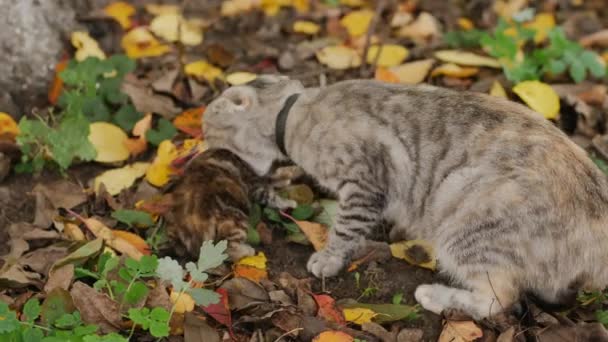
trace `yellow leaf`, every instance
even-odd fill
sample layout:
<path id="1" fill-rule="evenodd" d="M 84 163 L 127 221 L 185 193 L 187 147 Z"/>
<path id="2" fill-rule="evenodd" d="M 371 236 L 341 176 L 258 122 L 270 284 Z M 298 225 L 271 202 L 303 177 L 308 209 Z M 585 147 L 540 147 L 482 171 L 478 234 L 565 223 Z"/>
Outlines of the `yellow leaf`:
<path id="1" fill-rule="evenodd" d="M 144 27 L 137 27 L 132 29 L 124 35 L 121 41 L 121 46 L 129 57 L 135 59 L 139 58 L 160 56 L 170 51 L 170 46 L 162 44 Z"/>
<path id="2" fill-rule="evenodd" d="M 468 31 L 466 30 L 471 30 L 474 28 L 474 24 L 473 23 L 470 19 L 462 17 L 460 19 L 459 17 L 457 22 L 459 27 L 463 30 Z"/>
<path id="3" fill-rule="evenodd" d="M 114 235 L 113 231 L 98 220 L 93 218 L 87 218 L 82 220 L 89 230 L 98 238 L 102 238 L 108 246 L 119 252 L 128 256 L 134 259 L 139 260 L 144 255 L 137 248 L 127 241 L 120 237 Z"/>
<path id="4" fill-rule="evenodd" d="M 79 61 L 83 61 L 88 57 L 96 57 L 100 59 L 105 59 L 106 57 L 105 53 L 101 49 L 98 44 L 94 39 L 90 37 L 88 33 L 81 31 L 76 31 L 71 34 L 71 41 L 72 45 L 76 48 L 75 59 Z"/>
<path id="5" fill-rule="evenodd" d="M 293 7 L 295 8 L 297 12 L 302 13 L 308 13 L 310 9 L 310 0 L 292 0 Z"/>
<path id="6" fill-rule="evenodd" d="M 187 312 L 191 312 L 195 306 L 195 302 L 190 295 L 186 293 L 182 293 L 171 290 L 170 297 L 172 304 L 174 304 L 174 312 L 183 314 Z"/>
<path id="7" fill-rule="evenodd" d="M 441 34 L 441 29 L 438 20 L 431 14 L 426 12 L 422 12 L 416 19 L 415 21 L 410 24 L 406 26 L 401 27 L 396 33 L 396 37 L 406 37 L 410 38 L 419 44 L 438 36 Z"/>
<path id="8" fill-rule="evenodd" d="M 539 13 L 531 22 L 524 24 L 525 29 L 526 28 L 535 30 L 534 42 L 537 44 L 541 43 L 546 40 L 548 33 L 551 29 L 555 27 L 555 19 L 553 13 Z"/>
<path id="9" fill-rule="evenodd" d="M 373 318 L 378 314 L 371 309 L 365 308 L 346 308 L 342 310 L 346 321 L 354 323 L 360 325 L 371 322 L 372 318 Z"/>
<path id="10" fill-rule="evenodd" d="M 85 239 L 84 233 L 82 231 L 76 224 L 70 222 L 66 222 L 63 227 L 63 233 L 68 239 L 76 241 L 84 241 Z"/>
<path id="11" fill-rule="evenodd" d="M 237 262 L 238 265 L 245 265 L 255 267 L 261 269 L 266 269 L 267 258 L 263 252 L 259 252 L 257 255 L 244 257 Z"/>
<path id="12" fill-rule="evenodd" d="M 119 194 L 122 190 L 130 187 L 139 178 L 143 177 L 150 166 L 150 163 L 139 162 L 119 168 L 106 171 L 101 174 L 94 179 L 94 190 L 98 194 L 101 183 L 103 183 L 106 190 L 112 196 Z"/>
<path id="13" fill-rule="evenodd" d="M 470 342 L 482 337 L 483 333 L 481 329 L 472 321 L 451 321 L 447 320 L 445 324 L 441 334 L 437 342 Z"/>
<path id="14" fill-rule="evenodd" d="M 399 45 L 389 44 L 384 44 L 380 51 L 380 46 L 376 45 L 370 46 L 367 55 L 367 63 L 372 64 L 376 59 L 379 52 L 380 54 L 377 61 L 377 65 L 381 67 L 391 67 L 396 66 L 403 62 L 409 55 L 409 51 L 404 47 Z"/>
<path id="15" fill-rule="evenodd" d="M 428 75 L 429 71 L 434 63 L 434 59 L 426 59 L 403 64 L 389 69 L 398 79 L 399 83 L 410 84 L 417 84 L 423 82 L 427 75 Z"/>
<path id="16" fill-rule="evenodd" d="M 202 43 L 203 39 L 203 33 L 201 28 L 193 24 L 188 20 L 184 19 L 180 14 L 163 14 L 154 18 L 150 24 L 150 31 L 162 38 L 173 43 L 179 41 L 184 44 L 193 46 Z"/>
<path id="17" fill-rule="evenodd" d="M 432 270 L 435 270 L 436 266 L 436 256 L 432 245 L 423 240 L 411 240 L 409 241 L 403 241 L 390 244 L 390 248 L 392 256 L 406 261 L 411 264 Z"/>
<path id="18" fill-rule="evenodd" d="M 528 0 L 498 0 L 493 4 L 493 9 L 495 13 L 507 20 L 511 20 L 513 15 L 519 12 L 524 9 L 528 2 Z"/>
<path id="19" fill-rule="evenodd" d="M 128 242 L 140 252 L 144 255 L 150 255 L 151 253 L 150 247 L 145 240 L 138 235 L 127 231 L 121 230 L 113 230 L 113 235 L 118 238 L 120 238 Z"/>
<path id="20" fill-rule="evenodd" d="M 7 138 L 11 140 L 14 140 L 16 136 L 20 133 L 19 127 L 12 117 L 8 114 L 0 111 L 0 140 Z"/>
<path id="21" fill-rule="evenodd" d="M 169 140 L 164 140 L 159 145 L 156 156 L 152 164 L 146 172 L 146 180 L 151 184 L 155 186 L 162 186 L 169 182 L 170 176 L 173 172 L 170 167 L 171 161 L 177 157 L 177 150 L 174 144 Z"/>
<path id="22" fill-rule="evenodd" d="M 226 82 L 232 85 L 239 85 L 247 83 L 256 79 L 258 75 L 248 72 L 235 72 L 226 76 Z"/>
<path id="23" fill-rule="evenodd" d="M 456 50 L 443 50 L 435 52 L 435 57 L 445 62 L 468 66 L 485 66 L 495 68 L 500 68 L 501 66 L 498 60 L 488 57 L 482 56 L 469 52 L 460 51 Z"/>
<path id="24" fill-rule="evenodd" d="M 362 10 L 353 11 L 343 17 L 340 21 L 341 25 L 346 28 L 350 36 L 355 37 L 361 36 L 366 33 L 373 17 L 374 13 L 372 10 L 364 9 Z"/>
<path id="25" fill-rule="evenodd" d="M 297 20 L 293 25 L 293 31 L 297 33 L 301 33 L 310 35 L 314 35 L 318 33 L 320 29 L 320 26 L 314 22 L 301 20 Z"/>
<path id="26" fill-rule="evenodd" d="M 297 224 L 300 229 L 311 243 L 316 251 L 322 250 L 327 241 L 328 235 L 328 229 L 323 225 L 319 223 L 307 221 L 300 221 L 294 219 L 293 221 Z"/>
<path id="27" fill-rule="evenodd" d="M 559 97 L 552 87 L 545 83 L 538 81 L 524 81 L 514 86 L 512 90 L 531 108 L 535 111 L 541 114 L 548 119 L 553 119 L 557 118 L 560 108 Z"/>
<path id="28" fill-rule="evenodd" d="M 221 7 L 221 12 L 220 12 L 222 16 L 233 16 L 245 12 L 252 10 L 254 7 L 254 0 L 229 0 L 227 1 L 223 1 Z"/>
<path id="29" fill-rule="evenodd" d="M 222 70 L 218 68 L 203 60 L 199 60 L 185 65 L 184 71 L 188 75 L 193 76 L 200 79 L 204 79 L 208 82 L 213 82 L 217 78 L 222 78 L 223 74 Z"/>
<path id="30" fill-rule="evenodd" d="M 261 0 L 261 7 L 267 16 L 274 16 L 278 13 L 282 6 L 283 7 L 290 6 L 292 1 L 288 0 Z"/>
<path id="31" fill-rule="evenodd" d="M 145 7 L 146 11 L 151 14 L 155 16 L 157 16 L 167 14 L 178 14 L 181 12 L 179 6 L 175 5 L 163 4 L 146 4 Z"/>
<path id="32" fill-rule="evenodd" d="M 340 4 L 343 5 L 351 7 L 361 7 L 367 5 L 367 1 L 363 0 L 340 0 Z"/>
<path id="33" fill-rule="evenodd" d="M 105 163 L 112 163 L 126 160 L 129 156 L 129 151 L 124 143 L 128 138 L 125 132 L 119 127 L 113 124 L 106 122 L 95 122 L 90 125 L 90 131 L 88 139 L 95 148 L 97 155 L 94 161 Z"/>
<path id="34" fill-rule="evenodd" d="M 114 2 L 110 4 L 104 8 L 104 12 L 109 16 L 113 18 L 120 24 L 123 29 L 127 29 L 131 27 L 131 22 L 130 17 L 135 14 L 136 10 L 133 6 L 125 2 L 119 1 L 118 2 Z"/>
<path id="35" fill-rule="evenodd" d="M 353 342 L 354 340 L 355 339 L 351 336 L 341 331 L 325 331 L 317 335 L 313 340 L 313 342 Z"/>
<path id="36" fill-rule="evenodd" d="M 466 78 L 475 75 L 479 72 L 479 69 L 474 67 L 462 67 L 452 63 L 447 63 L 437 67 L 432 71 L 431 76 L 445 75 L 446 76 L 460 78 Z"/>
<path id="37" fill-rule="evenodd" d="M 375 71 L 375 79 L 381 81 L 389 83 L 399 83 L 399 79 L 395 73 L 391 71 L 386 68 L 381 67 L 377 67 Z"/>
<path id="38" fill-rule="evenodd" d="M 358 53 L 354 49 L 344 46 L 328 46 L 316 52 L 316 56 L 319 61 L 323 64 L 328 66 L 329 68 L 334 69 L 341 70 L 361 66 L 361 59 Z"/>
<path id="39" fill-rule="evenodd" d="M 507 95 L 505 90 L 502 85 L 498 81 L 494 81 L 490 90 L 489 94 L 493 96 L 505 98 L 507 98 Z"/>

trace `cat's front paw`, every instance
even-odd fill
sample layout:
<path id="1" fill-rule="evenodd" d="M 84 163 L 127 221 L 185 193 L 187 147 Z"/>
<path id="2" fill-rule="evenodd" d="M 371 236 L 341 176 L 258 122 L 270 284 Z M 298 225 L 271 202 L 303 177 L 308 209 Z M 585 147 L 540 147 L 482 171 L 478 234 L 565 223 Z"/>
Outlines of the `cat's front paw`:
<path id="1" fill-rule="evenodd" d="M 341 256 L 331 254 L 325 250 L 321 250 L 313 254 L 310 258 L 307 264 L 307 268 L 309 272 L 313 273 L 317 278 L 327 277 L 331 277 L 337 275 L 344 266 L 346 262 L 345 258 Z"/>
<path id="2" fill-rule="evenodd" d="M 279 210 L 283 211 L 289 209 L 293 209 L 297 207 L 298 205 L 299 204 L 295 201 L 290 199 L 278 198 L 273 204 L 272 202 L 272 206 Z"/>

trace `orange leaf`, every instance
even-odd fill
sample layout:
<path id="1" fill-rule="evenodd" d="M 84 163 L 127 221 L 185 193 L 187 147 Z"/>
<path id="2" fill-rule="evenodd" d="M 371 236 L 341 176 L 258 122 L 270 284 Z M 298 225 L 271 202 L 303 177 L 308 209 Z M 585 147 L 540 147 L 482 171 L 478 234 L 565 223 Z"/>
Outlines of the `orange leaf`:
<path id="1" fill-rule="evenodd" d="M 129 57 L 134 59 L 146 57 L 153 57 L 162 55 L 169 52 L 171 49 L 169 45 L 161 44 L 146 27 L 140 26 L 132 29 L 124 35 L 121 41 L 121 46 Z"/>
<path id="2" fill-rule="evenodd" d="M 200 137 L 202 134 L 202 119 L 205 109 L 204 105 L 200 107 L 193 108 L 185 111 L 176 117 L 173 121 L 174 126 L 178 129 L 194 137 Z"/>
<path id="3" fill-rule="evenodd" d="M 318 316 L 328 321 L 333 322 L 340 324 L 345 324 L 345 320 L 342 312 L 336 308 L 335 300 L 331 297 L 329 295 L 323 294 L 318 295 L 312 294 L 313 297 L 317 303 L 318 307 L 319 307 L 317 315 Z"/>
<path id="4" fill-rule="evenodd" d="M 124 144 L 131 156 L 136 156 L 146 151 L 147 147 L 147 142 L 145 139 L 139 138 L 129 138 L 124 141 Z"/>
<path id="5" fill-rule="evenodd" d="M 119 2 L 114 2 L 105 7 L 104 10 L 105 14 L 113 18 L 120 24 L 123 29 L 127 29 L 131 27 L 132 23 L 130 17 L 135 14 L 136 10 L 133 6 L 125 2 L 117 1 Z"/>
<path id="6" fill-rule="evenodd" d="M 258 283 L 262 279 L 267 279 L 268 275 L 267 270 L 251 266 L 246 265 L 236 264 L 234 267 L 234 272 L 236 277 L 243 277 Z"/>
<path id="7" fill-rule="evenodd" d="M 132 130 L 132 135 L 138 138 L 131 138 L 127 139 L 124 143 L 126 147 L 129 151 L 132 156 L 136 156 L 144 152 L 147 148 L 147 141 L 145 137 L 146 132 L 151 128 L 152 120 L 152 113 L 148 113 L 135 124 Z"/>
<path id="8" fill-rule="evenodd" d="M 0 112 L 0 139 L 6 138 L 10 140 L 14 140 L 17 135 L 18 135 L 20 131 L 18 125 L 10 115 L 6 113 Z"/>
<path id="9" fill-rule="evenodd" d="M 59 77 L 59 73 L 64 70 L 67 66 L 69 59 L 67 55 L 64 55 L 60 61 L 56 64 L 55 69 L 55 75 L 47 96 L 49 102 L 53 105 L 55 105 L 62 91 L 63 87 L 63 80 Z"/>
<path id="10" fill-rule="evenodd" d="M 150 255 L 151 251 L 149 245 L 139 236 L 133 233 L 127 231 L 121 230 L 112 230 L 114 237 L 120 238 L 128 242 L 136 248 L 140 252 L 144 255 Z"/>
<path id="11" fill-rule="evenodd" d="M 313 340 L 313 342 L 353 342 L 354 338 L 351 336 L 343 332 L 339 331 L 325 331 L 317 335 Z"/>
<path id="12" fill-rule="evenodd" d="M 282 215 L 290 219 L 297 224 L 300 229 L 311 243 L 316 251 L 322 250 L 326 243 L 328 236 L 328 229 L 323 225 L 319 223 L 307 221 L 302 221 L 296 220 L 288 214 L 281 212 L 281 216 Z"/>
<path id="13" fill-rule="evenodd" d="M 389 83 L 399 83 L 399 78 L 394 73 L 387 69 L 382 67 L 380 67 L 376 69 L 375 75 L 375 79 Z"/>

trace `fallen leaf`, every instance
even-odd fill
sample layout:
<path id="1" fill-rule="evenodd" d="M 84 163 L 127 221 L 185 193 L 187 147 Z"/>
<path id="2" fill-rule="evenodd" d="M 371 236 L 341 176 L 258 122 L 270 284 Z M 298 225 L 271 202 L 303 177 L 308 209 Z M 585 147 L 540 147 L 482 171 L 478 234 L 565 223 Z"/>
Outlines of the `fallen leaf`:
<path id="1" fill-rule="evenodd" d="M 193 298 L 187 293 L 182 293 L 171 290 L 170 294 L 170 298 L 171 302 L 174 306 L 174 312 L 179 313 L 184 313 L 189 312 L 193 310 L 195 306 L 195 302 Z"/>
<path id="2" fill-rule="evenodd" d="M 259 252 L 257 255 L 245 257 L 241 259 L 235 264 L 234 269 L 235 276 L 239 277 L 243 277 L 251 280 L 255 282 L 259 283 L 261 279 L 267 279 L 268 276 L 266 266 L 267 259 L 263 252 Z"/>
<path id="3" fill-rule="evenodd" d="M 494 81 L 491 87 L 489 94 L 493 96 L 505 98 L 505 99 L 508 98 L 505 90 L 499 81 Z"/>
<path id="4" fill-rule="evenodd" d="M 246 278 L 233 278 L 221 284 L 220 289 L 224 289 L 228 292 L 229 309 L 238 311 L 248 306 L 253 302 L 269 302 L 270 300 L 267 291 L 262 287 L 256 283 Z"/>
<path id="5" fill-rule="evenodd" d="M 216 321 L 232 330 L 232 321 L 229 304 L 228 295 L 228 291 L 223 288 L 219 288 L 215 291 L 220 295 L 220 301 L 215 304 L 211 304 L 207 306 L 202 308 L 204 312 L 213 317 Z"/>
<path id="6" fill-rule="evenodd" d="M 76 241 L 81 241 L 85 240 L 85 238 L 84 234 L 80 228 L 75 224 L 70 222 L 66 222 L 63 227 L 63 233 L 68 239 Z"/>
<path id="7" fill-rule="evenodd" d="M 493 7 L 494 12 L 503 18 L 507 20 L 511 20 L 512 16 L 524 9 L 528 2 L 528 0 L 498 0 L 494 2 Z"/>
<path id="8" fill-rule="evenodd" d="M 151 184 L 158 187 L 162 186 L 169 182 L 170 176 L 173 172 L 170 166 L 171 161 L 177 157 L 177 149 L 171 141 L 165 140 L 158 145 L 157 154 L 152 164 L 146 172 L 146 180 Z"/>
<path id="9" fill-rule="evenodd" d="M 257 75 L 252 73 L 246 72 L 235 72 L 226 76 L 226 82 L 227 82 L 232 85 L 239 85 L 247 83 L 256 79 Z"/>
<path id="10" fill-rule="evenodd" d="M 482 337 L 483 333 L 481 329 L 472 321 L 446 321 L 445 325 L 439 338 L 437 342 L 470 342 Z"/>
<path id="11" fill-rule="evenodd" d="M 55 70 L 53 79 L 51 87 L 49 89 L 47 96 L 48 100 L 52 105 L 56 105 L 60 95 L 63 89 L 63 81 L 59 75 L 68 65 L 69 59 L 67 55 L 64 55 L 61 59 L 55 66 Z"/>
<path id="12" fill-rule="evenodd" d="M 390 244 L 391 254 L 395 257 L 406 261 L 411 264 L 432 270 L 436 270 L 436 256 L 432 245 L 423 240 L 410 240 Z"/>
<path id="13" fill-rule="evenodd" d="M 135 14 L 136 10 L 133 6 L 126 2 L 118 1 L 119 2 L 114 2 L 106 6 L 104 9 L 105 14 L 113 18 L 120 24 L 123 29 L 128 29 L 132 26 L 130 17 Z"/>
<path id="14" fill-rule="evenodd" d="M 137 111 L 144 113 L 156 113 L 164 117 L 165 119 L 170 120 L 177 114 L 181 112 L 182 110 L 174 104 L 173 100 L 169 97 L 155 93 L 151 88 L 146 85 L 141 84 L 136 81 L 125 78 L 121 86 L 121 90 L 128 95 Z"/>
<path id="15" fill-rule="evenodd" d="M 351 342 L 355 341 L 353 337 L 343 332 L 339 331 L 325 331 L 316 336 L 313 340 L 313 342 Z"/>
<path id="16" fill-rule="evenodd" d="M 474 28 L 474 24 L 470 19 L 462 17 L 459 17 L 457 21 L 458 26 L 463 30 L 468 31 L 473 29 Z"/>
<path id="17" fill-rule="evenodd" d="M 317 316 L 322 318 L 330 322 L 333 322 L 339 324 L 345 324 L 345 319 L 342 312 L 337 309 L 335 301 L 331 296 L 324 294 L 312 294 L 313 297 L 318 306 Z"/>
<path id="18" fill-rule="evenodd" d="M 160 14 L 152 20 L 149 27 L 151 32 L 160 37 L 170 42 L 175 42 L 179 41 L 185 45 L 195 46 L 203 42 L 203 33 L 202 28 L 189 20 L 184 19 L 181 14 L 176 13 Z"/>
<path id="19" fill-rule="evenodd" d="M 307 34 L 308 35 L 316 35 L 320 30 L 320 26 L 314 22 L 301 20 L 298 20 L 294 22 L 293 27 L 293 31 L 297 33 Z"/>
<path id="20" fill-rule="evenodd" d="M 342 310 L 344 317 L 347 322 L 351 322 L 360 325 L 370 322 L 377 314 L 373 310 L 366 308 L 347 308 Z"/>
<path id="21" fill-rule="evenodd" d="M 55 288 L 55 289 L 47 293 L 45 298 L 41 305 L 41 309 L 40 316 L 42 323 L 49 326 L 55 323 L 55 321 L 65 314 L 68 313 L 72 313 L 76 308 L 69 292 L 61 288 Z"/>
<path id="22" fill-rule="evenodd" d="M 367 9 L 352 11 L 343 17 L 340 21 L 341 25 L 345 27 L 351 37 L 356 37 L 361 36 L 367 32 L 372 19 L 374 15 L 374 11 Z"/>
<path id="23" fill-rule="evenodd" d="M 44 291 L 48 294 L 57 288 L 68 290 L 74 277 L 74 264 L 65 264 L 65 265 L 50 271 L 47 282 L 44 287 Z"/>
<path id="24" fill-rule="evenodd" d="M 222 1 L 220 10 L 221 16 L 229 17 L 237 15 L 241 13 L 249 11 L 254 8 L 254 0 L 227 0 L 226 1 Z"/>
<path id="25" fill-rule="evenodd" d="M 78 217 L 97 238 L 102 238 L 108 246 L 119 252 L 124 254 L 138 261 L 143 255 L 140 251 L 127 241 L 119 237 L 114 235 L 112 230 L 106 226 L 99 220 L 92 218 L 83 218 L 72 212 L 72 214 Z"/>
<path id="26" fill-rule="evenodd" d="M 389 83 L 399 83 L 399 79 L 396 74 L 386 68 L 380 67 L 376 68 L 376 69 L 374 78 L 377 80 Z"/>
<path id="27" fill-rule="evenodd" d="M 558 116 L 560 108 L 559 98 L 557 94 L 550 85 L 539 81 L 524 81 L 517 84 L 512 88 L 513 92 L 519 96 L 531 109 L 541 114 L 548 119 L 554 119 Z"/>
<path id="28" fill-rule="evenodd" d="M 403 6 L 398 6 L 398 11 L 394 13 L 393 17 L 390 24 L 391 28 L 397 28 L 402 27 L 412 22 L 414 18 L 412 14 L 404 9 Z"/>
<path id="29" fill-rule="evenodd" d="M 293 220 L 298 226 L 302 231 L 307 238 L 311 243 L 316 251 L 323 249 L 327 242 L 328 236 L 328 229 L 323 225 L 319 223 L 306 221 Z"/>
<path id="30" fill-rule="evenodd" d="M 211 327 L 204 318 L 190 313 L 186 313 L 185 317 L 184 326 L 184 341 L 193 342 L 221 342 L 218 331 Z"/>
<path id="31" fill-rule="evenodd" d="M 105 334 L 120 331 L 122 319 L 119 309 L 119 304 L 111 299 L 106 295 L 79 281 L 73 284 L 70 294 L 73 300 L 75 306 L 79 311 L 83 321 L 88 324 L 95 324 L 99 327 L 100 332 Z"/>
<path id="32" fill-rule="evenodd" d="M 129 138 L 124 142 L 126 147 L 129 151 L 132 156 L 136 156 L 146 151 L 147 147 L 147 141 L 145 136 L 147 131 L 151 128 L 152 122 L 152 113 L 147 113 L 144 117 L 137 122 L 134 126 L 132 133 L 136 138 Z"/>
<path id="33" fill-rule="evenodd" d="M 535 30 L 534 41 L 536 44 L 540 44 L 546 40 L 549 31 L 554 28 L 556 24 L 554 15 L 551 13 L 538 13 L 532 21 L 523 25 L 525 28 Z"/>
<path id="34" fill-rule="evenodd" d="M 121 46 L 125 51 L 128 57 L 135 59 L 146 57 L 153 57 L 160 56 L 167 53 L 171 50 L 170 46 L 161 43 L 152 35 L 148 29 L 142 26 L 140 26 L 132 29 L 124 35 L 121 41 Z"/>
<path id="35" fill-rule="evenodd" d="M 404 320 L 411 320 L 417 318 L 417 307 L 408 305 L 398 304 L 374 304 L 360 303 L 350 300 L 344 300 L 337 304 L 340 308 L 344 309 L 361 308 L 368 309 L 376 313 L 377 315 L 373 317 L 373 321 L 379 324 L 383 324 L 395 321 Z"/>
<path id="36" fill-rule="evenodd" d="M 369 48 L 366 59 L 367 63 L 372 64 L 377 61 L 376 65 L 383 67 L 391 67 L 396 66 L 402 63 L 409 55 L 409 51 L 404 47 L 400 45 L 390 44 L 383 44 L 381 49 L 379 45 L 373 45 Z M 379 52 L 380 56 L 377 57 Z"/>
<path id="37" fill-rule="evenodd" d="M 421 12 L 414 22 L 397 30 L 396 35 L 398 37 L 406 37 L 411 39 L 418 44 L 422 44 L 441 35 L 441 27 L 437 19 L 431 14 L 427 12 Z"/>
<path id="38" fill-rule="evenodd" d="M 103 246 L 103 240 L 99 238 L 85 243 L 80 247 L 60 260 L 55 261 L 51 268 L 51 271 L 56 270 L 60 268 L 65 265 L 70 264 L 81 265 L 85 263 L 85 262 L 101 253 Z"/>
<path id="39" fill-rule="evenodd" d="M 189 135 L 193 137 L 200 137 L 202 134 L 202 118 L 206 107 L 202 106 L 200 107 L 192 108 L 185 111 L 180 114 L 173 120 L 173 124 L 176 128 Z"/>
<path id="40" fill-rule="evenodd" d="M 113 163 L 126 160 L 129 156 L 129 150 L 126 148 L 125 143 L 127 136 L 125 132 L 119 127 L 113 124 L 106 122 L 95 122 L 90 124 L 90 131 L 88 139 L 94 147 L 97 153 L 95 161 L 105 163 Z"/>
<path id="41" fill-rule="evenodd" d="M 601 46 L 604 47 L 608 46 L 608 29 L 604 29 L 602 30 L 601 30 L 585 36 L 580 39 L 579 38 L 579 43 L 584 47 L 589 47 L 595 45 Z"/>
<path id="42" fill-rule="evenodd" d="M 445 62 L 468 66 L 483 66 L 495 68 L 501 68 L 499 61 L 493 58 L 482 56 L 469 52 L 462 51 L 456 50 L 441 50 L 434 53 L 435 57 Z"/>
<path id="43" fill-rule="evenodd" d="M 192 76 L 198 79 L 203 79 L 210 83 L 211 83 L 216 79 L 223 79 L 223 74 L 222 70 L 212 65 L 203 59 L 198 61 L 192 62 L 185 65 L 184 71 L 187 75 Z"/>
<path id="44" fill-rule="evenodd" d="M 63 179 L 59 180 L 36 184 L 32 190 L 36 200 L 36 207 L 34 220 L 34 224 L 41 227 L 49 227 L 52 223 L 54 218 L 57 214 L 57 209 L 62 208 L 71 209 L 87 201 L 87 197 L 81 186 L 67 180 Z"/>
<path id="45" fill-rule="evenodd" d="M 399 83 L 408 84 L 417 84 L 423 82 L 427 76 L 430 70 L 434 63 L 434 59 L 426 59 L 403 64 L 387 69 L 398 81 Z"/>
<path id="46" fill-rule="evenodd" d="M 118 238 L 125 240 L 138 250 L 141 254 L 146 255 L 151 255 L 151 251 L 150 247 L 145 240 L 140 237 L 140 236 L 130 232 L 122 230 L 112 230 L 113 235 Z"/>
<path id="47" fill-rule="evenodd" d="M 465 78 L 470 77 L 476 75 L 479 71 L 479 69 L 474 67 L 462 67 L 458 65 L 451 63 L 447 63 L 441 65 L 437 67 L 431 72 L 431 76 L 436 76 L 441 75 L 458 78 Z"/>
<path id="48" fill-rule="evenodd" d="M 179 6 L 175 5 L 165 4 L 146 4 L 145 6 L 145 10 L 149 13 L 156 16 L 167 14 L 178 14 L 181 12 Z"/>
<path id="49" fill-rule="evenodd" d="M 101 174 L 94 179 L 94 191 L 99 194 L 100 186 L 103 183 L 107 192 L 111 195 L 114 196 L 118 194 L 124 189 L 131 187 L 137 179 L 143 177 L 148 171 L 152 167 L 150 163 L 142 162 L 135 162 L 137 163 L 127 165 L 123 167 L 106 171 Z"/>
<path id="50" fill-rule="evenodd" d="M 78 61 L 82 61 L 89 57 L 95 57 L 101 59 L 105 59 L 106 57 L 105 53 L 101 49 L 98 44 L 94 39 L 90 37 L 88 33 L 81 31 L 76 31 L 71 34 L 71 42 L 75 49 L 76 47 L 75 59 Z"/>
<path id="51" fill-rule="evenodd" d="M 327 46 L 316 52 L 316 56 L 320 63 L 326 65 L 330 68 L 340 70 L 357 67 L 361 65 L 361 58 L 357 52 L 353 49 L 345 46 L 340 45 L 338 46 Z"/>

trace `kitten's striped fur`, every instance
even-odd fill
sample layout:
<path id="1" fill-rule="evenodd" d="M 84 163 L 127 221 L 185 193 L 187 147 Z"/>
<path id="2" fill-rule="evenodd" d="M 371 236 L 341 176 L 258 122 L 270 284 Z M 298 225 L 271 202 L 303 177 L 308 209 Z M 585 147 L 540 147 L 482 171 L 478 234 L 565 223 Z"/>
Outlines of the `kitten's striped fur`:
<path id="1" fill-rule="evenodd" d="M 250 200 L 282 209 L 295 206 L 295 202 L 279 197 L 273 189 L 270 180 L 258 177 L 240 158 L 227 150 L 219 149 L 210 149 L 195 157 L 190 161 L 183 174 L 168 190 L 169 200 L 172 204 L 172 209 L 164 216 L 167 220 L 167 232 L 170 239 L 178 245 L 177 252 L 193 259 L 198 258 L 201 245 L 206 240 L 228 240 L 227 253 L 234 262 L 245 256 L 253 255 L 254 249 L 246 243 L 250 204 Z"/>
<path id="2" fill-rule="evenodd" d="M 554 302 L 582 286 L 600 288 L 608 284 L 608 249 L 603 245 L 608 231 L 608 185 L 605 177 L 581 149 L 542 116 L 514 102 L 481 94 L 454 91 L 425 85 L 415 86 L 387 84 L 369 80 L 356 80 L 340 82 L 322 89 L 305 88 L 297 81 L 269 75 L 247 85 L 231 87 L 206 108 L 204 130 L 208 145 L 230 149 L 253 166 L 257 173 L 264 174 L 274 160 L 285 159 L 275 144 L 275 119 L 286 98 L 293 93 L 302 93 L 288 116 L 285 140 L 288 157 L 338 195 L 340 204 L 337 220 L 325 249 L 312 255 L 307 268 L 317 276 L 333 276 L 340 271 L 358 246 L 383 218 L 395 223 L 391 238 L 424 239 L 431 242 L 437 251 L 440 269 L 452 278 L 459 288 L 436 284 L 419 286 L 414 296 L 426 309 L 439 313 L 446 309 L 461 309 L 479 319 L 494 314 L 514 304 L 524 291 L 532 291 L 546 301 Z"/>

